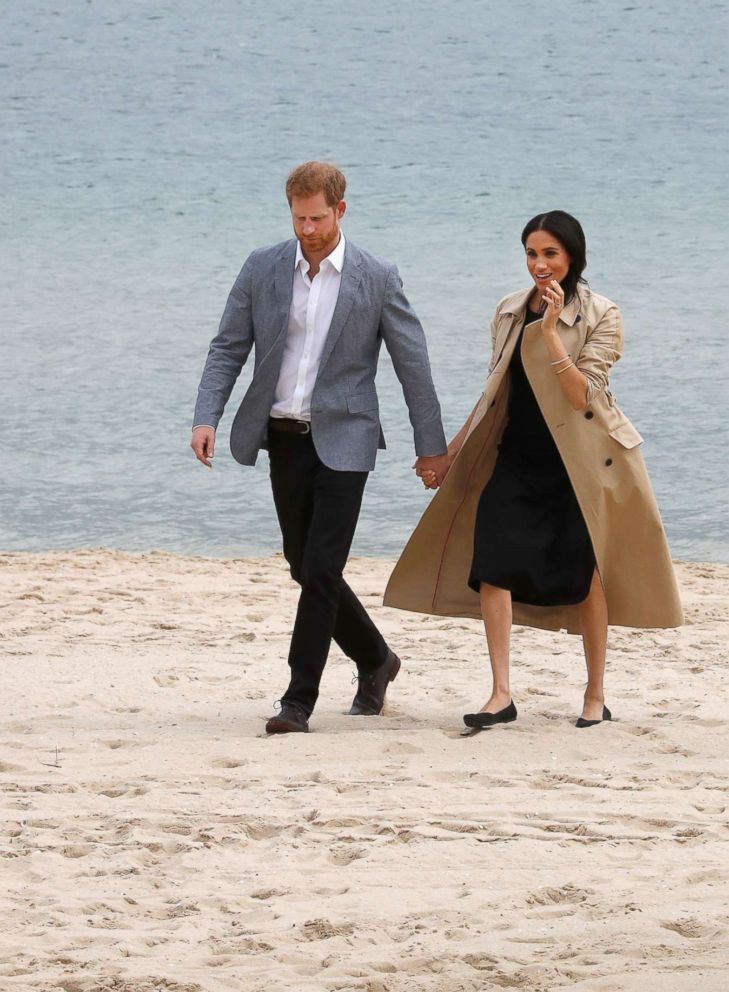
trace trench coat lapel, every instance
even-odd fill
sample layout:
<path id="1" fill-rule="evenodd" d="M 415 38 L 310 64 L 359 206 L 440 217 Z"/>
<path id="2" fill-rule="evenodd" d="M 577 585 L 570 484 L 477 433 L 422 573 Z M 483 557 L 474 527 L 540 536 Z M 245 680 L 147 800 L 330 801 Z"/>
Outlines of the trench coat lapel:
<path id="1" fill-rule="evenodd" d="M 321 356 L 319 368 L 323 368 L 334 348 L 350 315 L 362 276 L 361 260 L 350 242 L 346 242 L 344 260 L 342 269 L 340 287 L 338 297 L 327 336 Z"/>
<path id="2" fill-rule="evenodd" d="M 503 312 L 506 319 L 510 319 L 506 333 L 499 336 L 496 343 L 497 348 L 492 372 L 502 360 L 505 365 L 509 363 L 519 331 L 523 324 L 529 299 L 533 291 L 533 286 L 515 295 Z M 579 292 L 576 292 L 570 301 L 564 308 L 557 321 L 557 332 L 564 331 L 564 325 L 571 327 L 578 321 L 581 304 Z M 541 328 L 541 321 L 535 321 L 528 325 L 529 334 L 525 336 L 525 340 L 533 340 Z"/>
<path id="3" fill-rule="evenodd" d="M 497 332 L 493 361 L 490 372 L 494 372 L 501 363 L 505 369 L 509 364 L 520 329 L 522 325 L 528 299 L 532 291 L 531 287 L 519 294 L 503 312 L 503 323 Z"/>
<path id="4" fill-rule="evenodd" d="M 504 308 L 502 312 L 508 314 L 523 318 L 529 298 L 534 290 L 534 285 L 513 295 L 508 304 Z"/>

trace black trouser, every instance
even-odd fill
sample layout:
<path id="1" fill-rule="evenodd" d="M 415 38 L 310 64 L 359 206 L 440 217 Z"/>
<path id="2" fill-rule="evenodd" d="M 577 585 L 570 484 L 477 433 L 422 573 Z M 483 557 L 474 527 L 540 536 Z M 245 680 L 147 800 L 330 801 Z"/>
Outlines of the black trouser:
<path id="1" fill-rule="evenodd" d="M 372 671 L 386 660 L 388 649 L 382 636 L 353 592 L 342 577 L 355 531 L 368 472 L 336 471 L 324 465 L 317 455 L 310 433 L 302 435 L 269 430 L 270 475 L 275 505 L 283 537 L 283 550 L 293 578 L 302 587 L 289 652 L 291 681 L 281 701 L 299 704 L 309 715 L 315 705 L 332 638 L 362 673 Z"/>

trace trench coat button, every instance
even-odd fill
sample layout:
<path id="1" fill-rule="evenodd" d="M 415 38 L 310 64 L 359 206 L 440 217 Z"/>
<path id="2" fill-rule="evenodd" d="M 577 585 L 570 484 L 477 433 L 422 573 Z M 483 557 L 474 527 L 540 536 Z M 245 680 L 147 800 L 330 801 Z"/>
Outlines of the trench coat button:
<path id="1" fill-rule="evenodd" d="M 611 466 L 613 462 L 613 459 L 611 458 L 607 458 L 605 462 L 606 467 L 607 466 Z"/>
<path id="2" fill-rule="evenodd" d="M 490 405 L 491 409 L 492 408 L 495 406 L 496 400 L 494 399 Z"/>
<path id="3" fill-rule="evenodd" d="M 584 415 L 585 419 L 591 420 L 594 416 L 594 412 L 588 410 Z"/>
<path id="4" fill-rule="evenodd" d="M 581 316 L 578 314 L 575 318 L 575 323 L 577 323 L 581 322 Z"/>

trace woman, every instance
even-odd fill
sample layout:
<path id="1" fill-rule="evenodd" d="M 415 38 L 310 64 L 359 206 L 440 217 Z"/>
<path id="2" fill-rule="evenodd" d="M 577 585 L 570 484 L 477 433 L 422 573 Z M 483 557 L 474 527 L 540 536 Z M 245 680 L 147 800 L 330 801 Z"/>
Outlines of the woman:
<path id="1" fill-rule="evenodd" d="M 620 358 L 623 344 L 622 320 L 616 304 L 590 291 L 582 277 L 586 262 L 585 237 L 579 222 L 564 211 L 550 211 L 530 219 L 521 234 L 532 286 L 500 301 L 491 324 L 492 358 L 484 393 L 448 448 L 451 467 L 404 551 L 386 589 L 385 605 L 441 615 L 483 617 L 492 672 L 492 691 L 481 711 L 463 716 L 467 726 L 478 729 L 517 719 L 509 681 L 509 645 L 511 622 L 582 634 L 588 683 L 577 727 L 591 727 L 611 718 L 603 688 L 608 623 L 636 627 L 673 627 L 683 623 L 678 592 L 662 525 L 640 450 L 641 436 L 618 408 L 608 387 L 610 367 Z M 426 488 L 438 487 L 434 474 L 422 473 Z"/>

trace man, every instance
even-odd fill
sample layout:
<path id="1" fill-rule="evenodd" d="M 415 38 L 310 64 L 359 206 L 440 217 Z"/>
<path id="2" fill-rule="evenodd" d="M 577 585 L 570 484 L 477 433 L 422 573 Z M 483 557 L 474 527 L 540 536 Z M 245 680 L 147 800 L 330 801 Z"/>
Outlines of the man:
<path id="1" fill-rule="evenodd" d="M 400 663 L 342 576 L 356 526 L 368 471 L 374 468 L 377 449 L 384 447 L 374 381 L 381 341 L 385 342 L 402 386 L 414 432 L 418 475 L 431 470 L 440 483 L 447 467 L 446 445 L 422 327 L 402 291 L 397 268 L 345 240 L 339 225 L 345 211 L 345 177 L 332 164 L 309 161 L 291 171 L 285 186 L 296 238 L 251 253 L 231 290 L 217 335 L 211 344 L 198 392 L 191 446 L 200 462 L 210 467 L 214 451 L 215 431 L 234 384 L 250 352 L 255 346 L 255 373 L 231 427 L 231 450 L 238 463 L 254 465 L 260 448 L 268 448 L 273 495 L 291 575 L 301 588 L 289 653 L 290 681 L 278 711 L 266 724 L 267 733 L 307 732 L 332 638 L 358 668 L 358 688 L 349 714 L 374 715 L 381 713 L 388 684 L 398 675 Z"/>

